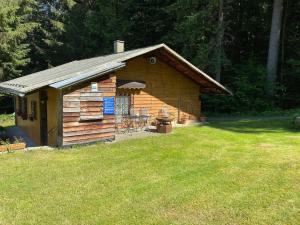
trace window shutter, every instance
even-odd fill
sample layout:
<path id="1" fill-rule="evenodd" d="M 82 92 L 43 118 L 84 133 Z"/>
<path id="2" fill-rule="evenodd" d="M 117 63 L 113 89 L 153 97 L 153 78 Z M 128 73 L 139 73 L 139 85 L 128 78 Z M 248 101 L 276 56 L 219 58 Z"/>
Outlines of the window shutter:
<path id="1" fill-rule="evenodd" d="M 82 92 L 80 95 L 80 120 L 98 120 L 103 118 L 103 100 L 102 93 L 100 92 Z"/>
<path id="2" fill-rule="evenodd" d="M 27 118 L 28 113 L 27 109 L 28 105 L 27 107 L 27 97 L 23 97 L 22 100 L 22 117 L 25 121 Z"/>
<path id="3" fill-rule="evenodd" d="M 22 115 L 22 109 L 23 111 L 22 103 L 23 101 L 21 97 L 18 97 L 18 104 L 17 115 L 20 116 Z"/>
<path id="4" fill-rule="evenodd" d="M 37 112 L 37 105 L 36 101 L 31 101 L 31 113 L 32 119 L 36 120 L 37 118 L 37 114 L 36 116 Z"/>

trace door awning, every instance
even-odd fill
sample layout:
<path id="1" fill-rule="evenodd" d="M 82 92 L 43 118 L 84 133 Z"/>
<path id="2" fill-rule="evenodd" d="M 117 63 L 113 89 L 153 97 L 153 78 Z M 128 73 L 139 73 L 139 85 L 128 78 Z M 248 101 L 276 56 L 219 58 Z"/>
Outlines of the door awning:
<path id="1" fill-rule="evenodd" d="M 145 82 L 143 81 L 125 80 L 117 80 L 117 88 L 122 89 L 144 89 L 146 86 Z"/>

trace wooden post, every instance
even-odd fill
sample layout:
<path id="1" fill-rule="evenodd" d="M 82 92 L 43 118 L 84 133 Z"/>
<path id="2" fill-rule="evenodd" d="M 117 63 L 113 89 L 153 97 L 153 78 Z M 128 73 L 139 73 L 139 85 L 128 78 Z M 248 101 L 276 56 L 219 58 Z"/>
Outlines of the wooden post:
<path id="1" fill-rule="evenodd" d="M 57 145 L 58 147 L 62 147 L 63 145 L 63 94 L 62 90 L 59 89 L 58 91 L 57 100 Z"/>
<path id="2" fill-rule="evenodd" d="M 17 118 L 18 114 L 17 116 L 17 97 L 15 96 L 13 96 L 14 102 L 14 107 L 15 119 L 14 117 L 15 121 L 15 125 L 18 126 L 17 120 L 18 122 Z"/>
<path id="3" fill-rule="evenodd" d="M 178 113 L 177 118 L 178 116 L 177 120 L 177 123 L 180 123 L 180 118 L 181 104 L 181 96 L 179 96 L 178 103 Z"/>

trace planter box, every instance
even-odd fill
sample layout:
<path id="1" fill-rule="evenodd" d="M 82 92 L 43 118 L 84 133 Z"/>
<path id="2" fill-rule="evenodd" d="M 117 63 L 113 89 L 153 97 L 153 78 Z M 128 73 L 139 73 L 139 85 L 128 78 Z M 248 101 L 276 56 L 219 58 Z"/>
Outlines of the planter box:
<path id="1" fill-rule="evenodd" d="M 21 150 L 26 148 L 26 143 L 18 143 L 14 144 L 9 144 L 7 147 L 9 151 L 14 150 Z"/>
<path id="2" fill-rule="evenodd" d="M 157 132 L 160 133 L 171 133 L 172 131 L 172 125 L 170 124 L 158 124 L 157 127 Z"/>
<path id="3" fill-rule="evenodd" d="M 179 124 L 187 124 L 188 123 L 188 119 L 181 119 L 179 122 Z"/>
<path id="4" fill-rule="evenodd" d="M 4 152 L 7 151 L 7 145 L 0 145 L 0 152 Z"/>
<path id="5" fill-rule="evenodd" d="M 11 151 L 18 150 L 22 150 L 26 148 L 26 143 L 17 143 L 15 144 L 1 145 L 0 148 L 0 152 Z"/>
<path id="6" fill-rule="evenodd" d="M 201 123 L 205 123 L 207 119 L 207 117 L 201 116 L 199 119 Z"/>

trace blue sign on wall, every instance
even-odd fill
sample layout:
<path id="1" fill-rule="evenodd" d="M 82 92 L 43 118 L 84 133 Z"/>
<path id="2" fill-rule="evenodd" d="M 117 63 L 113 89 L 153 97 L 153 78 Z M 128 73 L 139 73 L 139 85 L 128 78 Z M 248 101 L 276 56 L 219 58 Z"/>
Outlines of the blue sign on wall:
<path id="1" fill-rule="evenodd" d="M 105 115 L 114 115 L 115 113 L 115 98 L 113 97 L 104 97 L 103 100 L 103 105 L 104 103 L 103 108 L 104 108 L 103 113 Z"/>

